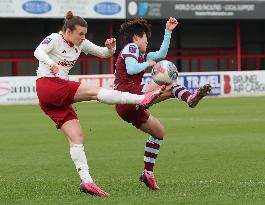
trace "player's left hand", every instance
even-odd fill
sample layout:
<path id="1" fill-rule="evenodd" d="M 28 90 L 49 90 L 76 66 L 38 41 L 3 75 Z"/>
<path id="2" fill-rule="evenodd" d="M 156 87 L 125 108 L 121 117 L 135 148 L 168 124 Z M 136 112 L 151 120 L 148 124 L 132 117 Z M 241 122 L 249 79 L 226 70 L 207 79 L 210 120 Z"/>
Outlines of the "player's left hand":
<path id="1" fill-rule="evenodd" d="M 175 18 L 171 17 L 170 17 L 167 22 L 166 25 L 166 30 L 173 31 L 171 30 L 175 29 L 178 24 L 178 22 Z"/>
<path id="2" fill-rule="evenodd" d="M 110 49 L 111 49 L 116 47 L 116 39 L 114 38 L 109 38 L 111 39 L 107 39 L 105 42 L 105 46 Z"/>

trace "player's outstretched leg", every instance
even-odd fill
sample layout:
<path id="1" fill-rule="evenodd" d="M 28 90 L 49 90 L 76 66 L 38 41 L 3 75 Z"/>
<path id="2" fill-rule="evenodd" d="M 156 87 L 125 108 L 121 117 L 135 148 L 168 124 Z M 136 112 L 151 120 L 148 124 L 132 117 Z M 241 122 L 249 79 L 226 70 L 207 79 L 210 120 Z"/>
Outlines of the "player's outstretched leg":
<path id="1" fill-rule="evenodd" d="M 147 187 L 153 190 L 157 190 L 156 191 L 160 190 L 160 189 L 156 182 L 153 172 L 151 171 L 144 170 L 142 174 L 140 176 L 139 181 L 144 182 Z"/>
<path id="2" fill-rule="evenodd" d="M 141 95 L 134 94 L 127 92 L 122 92 L 117 90 L 113 90 L 102 88 L 99 90 L 97 96 L 96 95 L 97 100 L 103 103 L 108 104 L 133 104 L 137 105 L 138 109 L 146 109 L 153 105 L 154 101 L 162 94 L 165 88 L 166 87 L 162 86 L 160 88 L 154 91 L 148 92 Z M 85 93 L 82 97 L 82 92 L 79 96 L 81 96 L 74 101 L 76 102 L 83 101 L 87 99 L 89 100 L 94 99 L 85 95 Z M 86 88 L 82 89 L 85 90 Z"/>
<path id="3" fill-rule="evenodd" d="M 152 106 L 157 98 L 159 98 L 159 97 L 162 93 L 165 90 L 166 86 L 161 86 L 160 88 L 154 91 L 149 92 L 145 93 L 144 94 L 145 97 L 143 101 L 137 105 L 136 104 L 136 109 L 139 110 L 143 110 L 147 109 Z"/>
<path id="4" fill-rule="evenodd" d="M 188 106 L 192 108 L 196 107 L 196 106 L 202 98 L 208 95 L 212 88 L 210 84 L 206 84 L 202 86 L 197 90 L 192 95 L 188 97 L 187 102 Z"/>
<path id="5" fill-rule="evenodd" d="M 93 195 L 102 197 L 106 197 L 110 196 L 110 194 L 104 191 L 99 187 L 97 185 L 94 181 L 90 183 L 86 183 L 86 182 L 82 180 L 80 186 L 80 192 L 83 192 L 84 193 Z"/>
<path id="6" fill-rule="evenodd" d="M 192 93 L 183 86 L 180 85 L 172 86 L 172 92 L 173 96 L 174 96 L 179 99 L 187 103 L 189 107 L 193 108 L 197 106 L 197 105 L 203 97 L 207 96 L 211 90 L 212 88 L 210 84 L 206 84 L 202 86 L 192 94 Z"/>

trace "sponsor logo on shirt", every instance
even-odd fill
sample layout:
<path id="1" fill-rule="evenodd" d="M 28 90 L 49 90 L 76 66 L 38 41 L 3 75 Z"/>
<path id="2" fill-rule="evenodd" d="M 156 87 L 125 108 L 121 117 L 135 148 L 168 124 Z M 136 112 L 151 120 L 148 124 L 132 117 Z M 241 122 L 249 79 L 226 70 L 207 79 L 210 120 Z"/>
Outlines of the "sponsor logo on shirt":
<path id="1" fill-rule="evenodd" d="M 68 66 L 74 66 L 74 65 L 77 60 L 69 61 L 68 62 L 65 58 L 64 61 L 59 61 L 58 64 L 59 65 L 67 67 Z"/>
<path id="2" fill-rule="evenodd" d="M 135 45 L 130 45 L 129 48 L 129 52 L 132 53 L 136 53 L 136 49 L 137 49 Z"/>
<path id="3" fill-rule="evenodd" d="M 42 43 L 43 44 L 48 44 L 53 40 L 50 38 L 45 38 Z"/>

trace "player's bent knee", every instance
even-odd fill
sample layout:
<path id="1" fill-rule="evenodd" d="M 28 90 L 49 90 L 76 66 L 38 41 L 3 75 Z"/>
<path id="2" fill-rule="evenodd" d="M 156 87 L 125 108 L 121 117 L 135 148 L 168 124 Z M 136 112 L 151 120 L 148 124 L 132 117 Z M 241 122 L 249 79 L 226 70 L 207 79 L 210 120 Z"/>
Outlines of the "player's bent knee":
<path id="1" fill-rule="evenodd" d="M 72 144 L 83 144 L 84 142 L 84 137 L 83 133 L 78 133 L 69 137 L 71 145 Z"/>
<path id="2" fill-rule="evenodd" d="M 163 126 L 158 126 L 160 127 L 156 129 L 151 135 L 155 138 L 160 139 L 158 140 L 163 140 L 165 135 L 165 130 Z"/>
<path id="3" fill-rule="evenodd" d="M 161 126 L 160 130 L 159 130 L 157 138 L 162 140 L 163 139 L 164 139 L 165 134 L 165 130 L 163 126 Z"/>

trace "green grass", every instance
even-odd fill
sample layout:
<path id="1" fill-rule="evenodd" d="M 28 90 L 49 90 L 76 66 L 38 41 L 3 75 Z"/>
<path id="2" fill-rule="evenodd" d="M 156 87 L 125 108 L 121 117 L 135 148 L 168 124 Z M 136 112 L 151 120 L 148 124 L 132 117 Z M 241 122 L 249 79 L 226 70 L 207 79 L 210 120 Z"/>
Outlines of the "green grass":
<path id="1" fill-rule="evenodd" d="M 251 97 L 247 98 L 207 98 L 194 110 L 175 100 L 168 101 L 152 107 L 151 111 L 162 123 L 166 129 L 166 137 L 161 149 L 156 165 L 156 177 L 161 189 L 159 192 L 150 191 L 142 184 L 137 181 L 143 166 L 143 150 L 147 136 L 118 118 L 113 107 L 97 103 L 82 103 L 76 105 L 79 117 L 86 136 L 86 151 L 92 175 L 97 181 L 99 185 L 111 194 L 111 198 L 98 198 L 78 193 L 79 179 L 69 155 L 69 145 L 62 133 L 54 128 L 54 124 L 43 114 L 37 105 L 11 106 L 0 106 L 0 204 L 36 205 L 34 204 L 118 204 L 122 205 L 155 204 L 159 205 L 182 204 L 211 205 L 222 204 L 237 205 L 248 204 L 264 204 L 265 198 L 265 107 L 265 97 Z"/>

